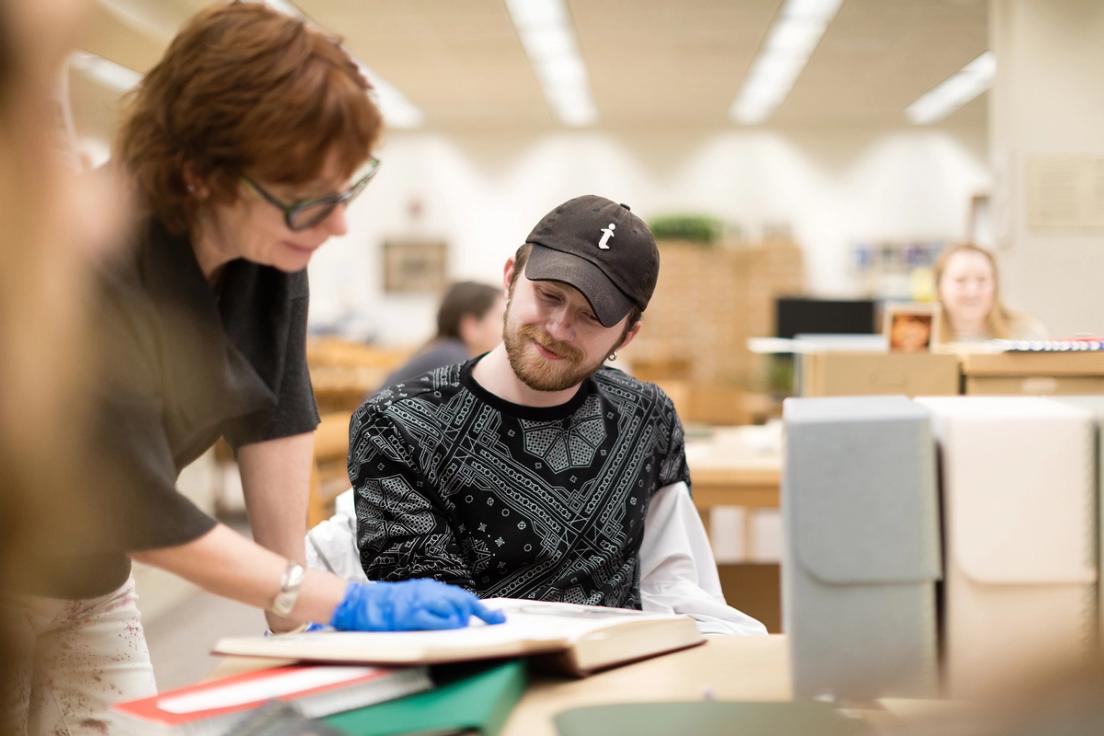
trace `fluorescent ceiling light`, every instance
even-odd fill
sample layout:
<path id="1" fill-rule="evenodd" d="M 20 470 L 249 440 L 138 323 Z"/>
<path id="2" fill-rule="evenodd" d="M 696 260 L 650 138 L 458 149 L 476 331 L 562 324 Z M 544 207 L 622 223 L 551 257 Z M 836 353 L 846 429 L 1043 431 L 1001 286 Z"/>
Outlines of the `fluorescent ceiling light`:
<path id="1" fill-rule="evenodd" d="M 164 8 L 150 7 L 150 3 L 144 3 L 139 0 L 98 0 L 98 4 L 103 6 L 126 25 L 166 44 L 174 34 L 174 26 L 172 21 L 168 21 Z"/>
<path id="2" fill-rule="evenodd" d="M 295 17 L 305 19 L 304 14 L 293 4 L 284 0 L 261 0 L 264 4 L 279 12 Z"/>
<path id="3" fill-rule="evenodd" d="M 401 129 L 410 129 L 420 127 L 424 121 L 424 113 L 393 85 L 350 54 L 361 73 L 371 83 L 373 90 L 370 95 L 379 107 L 386 124 L 391 127 Z M 259 0 L 277 11 L 317 26 L 312 19 L 308 17 L 293 3 L 288 0 Z"/>
<path id="4" fill-rule="evenodd" d="M 520 33 L 521 40 L 531 59 L 551 59 L 568 57 L 576 53 L 573 37 L 569 30 L 564 26 L 545 26 L 535 27 Z"/>
<path id="5" fill-rule="evenodd" d="M 842 0 L 788 0 L 782 11 L 782 15 L 795 20 L 808 20 L 822 22 L 826 25 L 835 15 Z"/>
<path id="6" fill-rule="evenodd" d="M 824 31 L 824 25 L 820 23 L 794 20 L 774 24 L 766 43 L 766 49 L 771 53 L 777 53 L 808 58 Z"/>
<path id="7" fill-rule="evenodd" d="M 992 52 L 987 51 L 968 64 L 961 70 L 910 105 L 904 113 L 912 123 L 919 125 L 929 124 L 942 119 L 966 103 L 990 89 L 995 72 L 996 62 Z"/>
<path id="8" fill-rule="evenodd" d="M 572 86 L 581 89 L 585 89 L 586 81 L 586 69 L 582 62 L 576 57 L 565 57 L 543 62 L 537 66 L 537 72 L 546 89 L 552 87 Z"/>
<path id="9" fill-rule="evenodd" d="M 744 124 L 757 124 L 765 121 L 784 100 L 838 9 L 843 0 L 787 0 L 770 30 L 766 40 L 729 112 L 731 119 Z"/>
<path id="10" fill-rule="evenodd" d="M 570 126 L 582 126 L 591 124 L 597 120 L 597 112 L 590 93 L 585 65 L 580 57 L 562 0 L 507 0 L 507 5 L 523 46 L 542 86 L 544 96 L 561 121 Z"/>
<path id="11" fill-rule="evenodd" d="M 518 30 L 542 27 L 566 26 L 567 20 L 566 13 L 560 0 L 507 0 L 508 9 Z"/>
<path id="12" fill-rule="evenodd" d="M 120 92 L 126 92 L 136 87 L 141 80 L 141 76 L 138 72 L 96 55 L 81 51 L 76 51 L 70 54 L 68 61 L 70 69 L 81 73 L 91 78 L 102 85 Z"/>

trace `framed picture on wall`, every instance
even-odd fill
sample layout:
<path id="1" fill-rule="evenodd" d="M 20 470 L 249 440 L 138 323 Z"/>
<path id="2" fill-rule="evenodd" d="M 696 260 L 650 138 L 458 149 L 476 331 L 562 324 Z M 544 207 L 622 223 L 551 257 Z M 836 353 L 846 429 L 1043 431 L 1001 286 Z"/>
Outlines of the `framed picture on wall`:
<path id="1" fill-rule="evenodd" d="M 932 304 L 892 304 L 884 307 L 884 331 L 891 352 L 929 352 L 938 339 L 939 321 L 939 310 Z"/>
<path id="2" fill-rule="evenodd" d="M 446 285 L 447 263 L 447 244 L 443 241 L 437 241 L 392 239 L 383 242 L 383 263 L 384 289 L 385 293 L 440 293 Z"/>

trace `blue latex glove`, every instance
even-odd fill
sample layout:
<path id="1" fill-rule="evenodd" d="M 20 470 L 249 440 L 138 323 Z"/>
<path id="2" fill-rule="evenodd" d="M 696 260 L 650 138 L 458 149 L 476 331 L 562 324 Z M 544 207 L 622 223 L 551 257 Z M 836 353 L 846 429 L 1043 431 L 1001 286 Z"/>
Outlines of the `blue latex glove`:
<path id="1" fill-rule="evenodd" d="M 330 624 L 337 630 L 380 631 L 428 630 L 461 628 L 467 626 L 472 615 L 490 625 L 502 623 L 506 620 L 502 612 L 489 610 L 472 594 L 460 588 L 429 579 L 416 579 L 393 583 L 350 583 L 341 602 L 335 611 Z"/>

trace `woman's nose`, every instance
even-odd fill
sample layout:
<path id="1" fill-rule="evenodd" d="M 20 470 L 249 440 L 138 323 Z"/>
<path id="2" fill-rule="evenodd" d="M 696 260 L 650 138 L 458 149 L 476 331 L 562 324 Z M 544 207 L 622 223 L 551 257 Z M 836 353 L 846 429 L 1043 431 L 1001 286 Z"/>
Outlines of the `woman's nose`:
<path id="1" fill-rule="evenodd" d="M 331 236 L 344 236 L 348 231 L 348 227 L 346 215 L 346 205 L 343 203 L 339 203 L 324 221 L 324 224 Z"/>

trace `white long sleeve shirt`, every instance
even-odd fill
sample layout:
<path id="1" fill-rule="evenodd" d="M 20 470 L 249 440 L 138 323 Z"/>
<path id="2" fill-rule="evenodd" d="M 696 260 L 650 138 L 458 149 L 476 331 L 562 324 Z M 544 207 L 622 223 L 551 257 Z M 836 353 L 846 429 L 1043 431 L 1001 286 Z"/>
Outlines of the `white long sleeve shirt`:
<path id="1" fill-rule="evenodd" d="M 738 610 L 727 605 L 722 592 L 714 558 L 700 518 L 685 483 L 680 482 L 659 488 L 650 501 L 639 557 L 641 603 L 643 611 L 682 614 L 693 617 L 703 634 L 761 635 L 767 632 L 762 623 Z M 330 571 L 347 580 L 369 582 L 361 566 L 356 544 L 356 521 L 353 491 L 348 490 L 336 499 L 334 516 L 312 528 L 306 538 L 308 566 Z"/>

